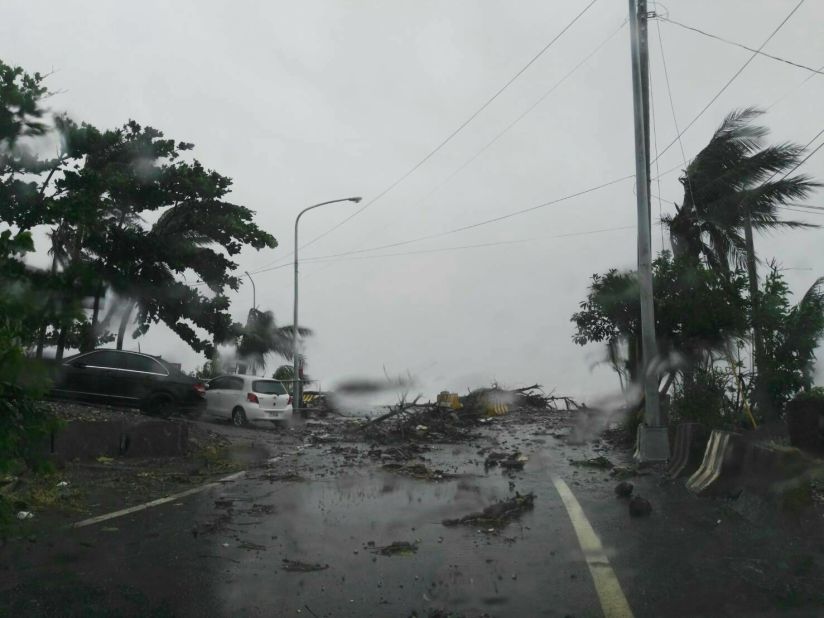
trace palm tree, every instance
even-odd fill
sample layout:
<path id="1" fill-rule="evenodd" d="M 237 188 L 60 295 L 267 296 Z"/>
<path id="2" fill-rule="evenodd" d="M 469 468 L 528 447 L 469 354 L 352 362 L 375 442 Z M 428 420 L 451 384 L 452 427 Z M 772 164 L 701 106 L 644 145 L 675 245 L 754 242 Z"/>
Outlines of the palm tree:
<path id="1" fill-rule="evenodd" d="M 675 256 L 702 259 L 711 266 L 728 272 L 730 264 L 745 265 L 747 257 L 755 257 L 745 238 L 748 225 L 759 231 L 768 231 L 772 229 L 810 227 L 805 223 L 781 219 L 779 206 L 804 198 L 819 185 L 803 174 L 788 176 L 801 161 L 804 150 L 801 146 L 785 143 L 764 147 L 763 142 L 769 131 L 765 127 L 753 125 L 752 121 L 763 113 L 754 107 L 731 112 L 715 132 L 707 146 L 690 162 L 680 180 L 684 188 L 683 204 L 676 206 L 677 214 L 663 219 L 669 230 Z"/>
<path id="2" fill-rule="evenodd" d="M 669 227 L 674 256 L 703 261 L 729 275 L 732 266 L 747 268 L 752 309 L 751 317 L 756 368 L 765 371 L 758 307 L 757 259 L 754 247 L 752 230 L 769 231 L 773 229 L 815 227 L 808 224 L 781 218 L 780 207 L 789 202 L 802 199 L 820 185 L 804 174 L 791 175 L 802 161 L 804 147 L 787 142 L 765 147 L 763 142 L 769 130 L 752 122 L 764 112 L 754 108 L 747 108 L 729 113 L 705 148 L 691 161 L 680 180 L 684 188 L 683 204 L 676 205 L 677 215 L 662 218 Z M 765 399 L 756 394 L 765 409 L 768 405 Z"/>
<path id="3" fill-rule="evenodd" d="M 263 311 L 253 308 L 248 312 L 247 321 L 237 347 L 238 356 L 247 361 L 250 373 L 255 374 L 258 369 L 265 370 L 266 364 L 266 359 L 269 354 L 275 354 L 289 360 L 293 359 L 294 347 L 293 343 L 294 331 L 293 326 L 277 326 L 274 315 L 271 311 Z M 300 327 L 298 331 L 300 336 L 308 336 L 312 334 L 312 329 Z"/>

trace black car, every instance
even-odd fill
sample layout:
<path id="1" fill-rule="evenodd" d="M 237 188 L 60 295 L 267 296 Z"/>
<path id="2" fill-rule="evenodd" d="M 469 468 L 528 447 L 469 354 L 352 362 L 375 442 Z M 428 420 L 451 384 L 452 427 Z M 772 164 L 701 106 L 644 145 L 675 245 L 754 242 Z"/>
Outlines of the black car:
<path id="1" fill-rule="evenodd" d="M 93 351 L 76 355 L 59 361 L 55 371 L 52 393 L 55 397 L 107 402 L 114 404 L 139 407 L 148 413 L 166 416 L 176 411 L 200 414 L 206 405 L 204 384 L 198 380 L 185 374 L 174 365 L 156 357 L 140 353 L 108 349 L 98 349 Z"/>

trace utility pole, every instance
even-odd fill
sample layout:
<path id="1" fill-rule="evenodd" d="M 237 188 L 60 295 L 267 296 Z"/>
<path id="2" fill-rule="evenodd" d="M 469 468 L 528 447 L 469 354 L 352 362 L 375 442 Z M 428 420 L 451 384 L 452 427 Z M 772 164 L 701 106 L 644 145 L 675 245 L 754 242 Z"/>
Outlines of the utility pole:
<path id="1" fill-rule="evenodd" d="M 646 61 L 648 57 L 646 32 L 647 26 L 646 0 L 629 0 L 629 15 L 631 47 L 635 142 L 637 212 L 638 224 L 638 270 L 640 294 L 642 343 L 641 374 L 645 407 L 644 422 L 639 425 L 637 451 L 639 461 L 663 461 L 669 458 L 669 444 L 667 430 L 661 419 L 658 388 L 658 376 L 655 362 L 657 351 L 655 329 L 651 259 L 651 231 L 649 189 L 648 80 Z"/>

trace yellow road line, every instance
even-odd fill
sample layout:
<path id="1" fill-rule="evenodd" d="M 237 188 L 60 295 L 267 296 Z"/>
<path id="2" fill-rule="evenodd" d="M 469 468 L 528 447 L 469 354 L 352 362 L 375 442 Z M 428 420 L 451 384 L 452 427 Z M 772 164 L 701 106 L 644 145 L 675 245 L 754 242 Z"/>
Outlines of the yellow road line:
<path id="1" fill-rule="evenodd" d="M 99 523 L 104 521 L 147 509 L 156 506 L 176 500 L 216 487 L 225 482 L 234 480 L 245 474 L 245 470 L 215 481 L 181 492 L 138 505 L 83 520 L 72 524 L 72 528 L 80 528 Z"/>
<path id="2" fill-rule="evenodd" d="M 587 563 L 605 618 L 634 618 L 631 609 L 605 553 L 599 538 L 591 525 L 578 501 L 568 486 L 561 478 L 553 477 L 553 482 L 567 511 Z"/>

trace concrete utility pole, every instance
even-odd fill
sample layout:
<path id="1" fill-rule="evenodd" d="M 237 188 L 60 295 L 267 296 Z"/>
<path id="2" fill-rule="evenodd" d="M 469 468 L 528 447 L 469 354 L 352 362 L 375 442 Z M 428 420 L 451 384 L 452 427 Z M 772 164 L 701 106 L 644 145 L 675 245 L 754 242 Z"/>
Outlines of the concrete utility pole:
<path id="1" fill-rule="evenodd" d="M 293 319 L 293 409 L 300 409 L 302 406 L 301 383 L 299 361 L 299 335 L 298 312 L 298 252 L 299 248 L 298 233 L 298 226 L 301 216 L 308 211 L 322 206 L 342 202 L 350 202 L 357 203 L 361 201 L 362 197 L 351 197 L 322 202 L 303 209 L 297 216 L 295 220 L 294 233 L 294 296 Z"/>
<path id="2" fill-rule="evenodd" d="M 638 456 L 641 461 L 663 461 L 669 458 L 669 445 L 667 431 L 661 420 L 658 387 L 658 377 L 655 365 L 657 350 L 656 344 L 651 263 L 651 232 L 649 186 L 648 96 L 648 77 L 646 69 L 647 50 L 646 23 L 647 18 L 646 0 L 629 0 L 629 19 L 630 27 L 634 113 L 637 209 L 638 227 L 638 270 L 640 294 L 642 339 L 641 378 L 643 386 L 645 409 L 644 422 L 639 426 L 638 439 Z"/>

